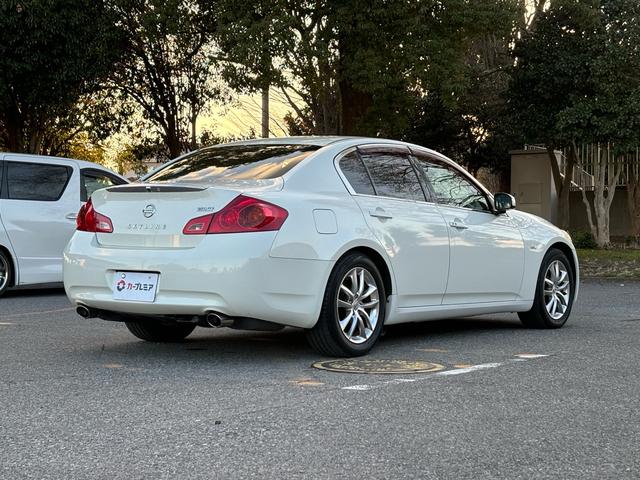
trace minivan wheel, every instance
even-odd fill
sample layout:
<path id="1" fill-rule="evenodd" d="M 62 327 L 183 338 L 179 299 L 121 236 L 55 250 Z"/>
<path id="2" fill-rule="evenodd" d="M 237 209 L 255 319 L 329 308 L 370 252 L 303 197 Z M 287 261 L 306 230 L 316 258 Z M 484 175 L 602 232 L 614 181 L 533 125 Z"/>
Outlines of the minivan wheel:
<path id="1" fill-rule="evenodd" d="M 571 312 L 575 293 L 575 274 L 567 257 L 561 250 L 551 249 L 544 257 L 538 277 L 536 291 L 533 305 L 531 311 L 518 313 L 519 317 L 524 326 L 531 328 L 560 328 L 565 324 Z"/>
<path id="2" fill-rule="evenodd" d="M 365 255 L 357 252 L 348 255 L 338 262 L 331 274 L 326 288 L 319 320 L 307 335 L 309 342 L 313 348 L 323 355 L 338 357 L 348 357 L 364 355 L 373 347 L 380 335 L 385 317 L 386 297 L 383 280 L 375 264 Z"/>
<path id="3" fill-rule="evenodd" d="M 11 280 L 13 272 L 12 271 L 12 265 L 11 258 L 2 250 L 0 250 L 0 296 L 7 290 L 10 285 Z"/>
<path id="4" fill-rule="evenodd" d="M 179 342 L 183 340 L 195 329 L 195 325 L 185 324 L 166 324 L 150 321 L 127 321 L 125 323 L 128 330 L 136 337 L 146 341 L 155 342 Z"/>

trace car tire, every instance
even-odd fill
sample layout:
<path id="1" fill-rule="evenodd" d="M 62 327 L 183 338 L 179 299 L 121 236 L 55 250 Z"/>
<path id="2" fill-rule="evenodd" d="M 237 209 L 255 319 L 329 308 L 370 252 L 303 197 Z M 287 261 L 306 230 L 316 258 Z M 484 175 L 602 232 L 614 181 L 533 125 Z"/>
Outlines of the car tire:
<path id="1" fill-rule="evenodd" d="M 0 296 L 4 294 L 11 284 L 13 276 L 13 266 L 11 258 L 7 253 L 0 249 Z"/>
<path id="2" fill-rule="evenodd" d="M 351 357 L 364 355 L 369 352 L 379 338 L 384 323 L 386 304 L 386 293 L 381 274 L 372 260 L 362 253 L 354 252 L 340 259 L 330 275 L 324 295 L 321 312 L 317 323 L 307 334 L 310 345 L 321 354 L 334 357 Z"/>
<path id="3" fill-rule="evenodd" d="M 185 324 L 170 324 L 158 323 L 150 321 L 127 321 L 125 323 L 128 330 L 136 337 L 146 341 L 167 343 L 174 342 L 179 342 L 183 340 L 195 329 L 195 325 Z"/>
<path id="4" fill-rule="evenodd" d="M 566 255 L 558 249 L 552 249 L 547 252 L 542 262 L 538 276 L 534 301 L 531 311 L 517 313 L 524 327 L 543 329 L 553 329 L 562 327 L 570 315 L 575 295 L 575 273 Z"/>

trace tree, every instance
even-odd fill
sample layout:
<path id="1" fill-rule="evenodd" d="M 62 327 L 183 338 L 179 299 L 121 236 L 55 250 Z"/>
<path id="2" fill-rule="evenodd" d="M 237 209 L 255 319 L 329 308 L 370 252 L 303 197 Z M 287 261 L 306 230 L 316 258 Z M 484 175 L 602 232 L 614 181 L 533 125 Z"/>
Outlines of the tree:
<path id="1" fill-rule="evenodd" d="M 0 145 L 14 152 L 46 153 L 50 148 L 48 141 L 62 129 L 70 133 L 77 129 L 77 104 L 99 90 L 103 81 L 121 54 L 122 41 L 112 10 L 101 0 L 69 0 L 62 2 L 51 0 L 5 0 L 0 5 Z"/>
<path id="2" fill-rule="evenodd" d="M 638 22 L 638 3 L 631 0 L 554 0 L 548 10 L 538 13 L 534 28 L 524 33 L 514 51 L 516 63 L 509 92 L 509 99 L 515 122 L 530 143 L 545 143 L 548 151 L 556 189 L 559 195 L 559 225 L 568 229 L 569 219 L 569 194 L 574 169 L 578 164 L 578 145 L 584 143 L 613 143 L 619 150 L 638 141 L 638 125 L 640 114 L 637 42 L 629 41 L 629 28 Z M 600 184 L 596 190 L 594 233 L 599 246 L 609 245 L 608 214 L 615 190 L 607 187 L 620 174 L 613 165 L 613 170 L 600 163 L 595 172 L 604 172 L 598 178 Z M 565 172 L 561 172 L 553 150 L 563 148 L 568 152 Z M 597 162 L 607 162 L 609 157 L 600 157 Z"/>
<path id="3" fill-rule="evenodd" d="M 366 0 L 303 1 L 281 0 L 266 2 L 254 0 L 239 6 L 234 2 L 219 2 L 235 13 L 222 21 L 220 27 L 229 40 L 228 58 L 249 71 L 258 80 L 266 71 L 272 84 L 278 87 L 289 101 L 296 118 L 291 117 L 288 123 L 298 131 L 308 131 L 314 133 L 376 135 L 399 137 L 409 124 L 415 107 L 422 94 L 436 86 L 455 93 L 467 78 L 464 71 L 465 57 L 472 40 L 504 23 L 504 16 L 518 5 L 518 0 L 463 0 L 412 2 L 404 0 Z"/>
<path id="4" fill-rule="evenodd" d="M 216 27 L 212 9 L 195 0 L 113 0 L 120 17 L 120 22 L 127 38 L 127 53 L 120 65 L 111 76 L 111 88 L 138 104 L 147 119 L 158 129 L 171 157 L 176 157 L 185 150 L 196 148 L 197 120 L 211 100 L 222 98 L 222 87 L 216 82 L 219 77 L 214 55 L 216 48 L 211 36 L 211 29 Z"/>

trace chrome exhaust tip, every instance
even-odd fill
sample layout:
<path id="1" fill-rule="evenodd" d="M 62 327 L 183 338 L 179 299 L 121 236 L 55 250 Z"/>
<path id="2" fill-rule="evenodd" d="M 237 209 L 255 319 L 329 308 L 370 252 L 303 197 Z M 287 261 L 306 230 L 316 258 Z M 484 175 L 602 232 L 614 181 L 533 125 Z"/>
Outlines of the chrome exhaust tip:
<path id="1" fill-rule="evenodd" d="M 210 312 L 206 314 L 206 323 L 211 327 L 215 328 L 228 327 L 234 324 L 234 320 L 222 314 L 215 312 Z"/>
<path id="2" fill-rule="evenodd" d="M 76 308 L 76 313 L 82 317 L 86 319 L 91 318 L 94 316 L 89 308 L 83 305 L 78 305 Z"/>

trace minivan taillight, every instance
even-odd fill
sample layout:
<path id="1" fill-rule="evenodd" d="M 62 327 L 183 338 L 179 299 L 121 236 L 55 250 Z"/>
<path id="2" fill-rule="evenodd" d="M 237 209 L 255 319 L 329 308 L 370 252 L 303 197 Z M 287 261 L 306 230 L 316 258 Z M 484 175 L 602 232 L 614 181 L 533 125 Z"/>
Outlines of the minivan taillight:
<path id="1" fill-rule="evenodd" d="M 77 231 L 82 231 L 100 233 L 113 233 L 113 226 L 111 221 L 108 217 L 97 212 L 94 208 L 90 198 L 80 209 L 76 218 Z"/>
<path id="2" fill-rule="evenodd" d="M 250 197 L 240 195 L 221 210 L 213 214 L 197 217 L 190 220 L 183 229 L 183 235 L 253 232 L 272 231 L 279 230 L 288 216 L 288 211 L 276 205 Z"/>

